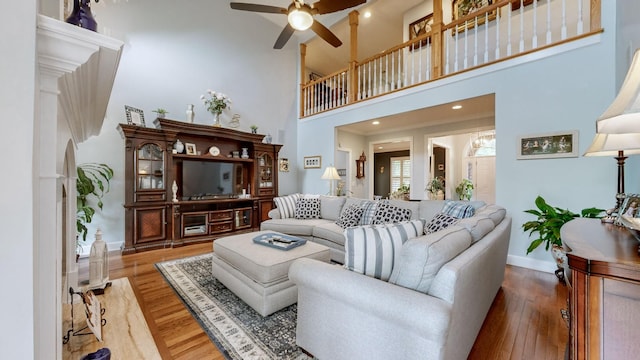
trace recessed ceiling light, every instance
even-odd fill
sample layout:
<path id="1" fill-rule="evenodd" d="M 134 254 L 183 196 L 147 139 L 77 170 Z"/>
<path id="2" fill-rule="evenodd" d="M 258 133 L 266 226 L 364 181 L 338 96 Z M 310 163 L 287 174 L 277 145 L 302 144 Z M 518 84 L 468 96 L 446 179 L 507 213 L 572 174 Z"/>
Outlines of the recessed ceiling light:
<path id="1" fill-rule="evenodd" d="M 369 11 L 365 11 L 364 13 L 364 17 L 366 18 L 370 18 L 371 16 L 371 12 Z"/>
<path id="2" fill-rule="evenodd" d="M 462 108 L 462 105 L 456 105 L 452 106 L 452 109 L 457 110 Z"/>
<path id="3" fill-rule="evenodd" d="M 378 121 L 373 121 L 372 124 L 374 125 L 378 125 L 381 123 Z"/>
<path id="4" fill-rule="evenodd" d="M 378 149 L 383 149 L 383 146 L 379 146 Z"/>

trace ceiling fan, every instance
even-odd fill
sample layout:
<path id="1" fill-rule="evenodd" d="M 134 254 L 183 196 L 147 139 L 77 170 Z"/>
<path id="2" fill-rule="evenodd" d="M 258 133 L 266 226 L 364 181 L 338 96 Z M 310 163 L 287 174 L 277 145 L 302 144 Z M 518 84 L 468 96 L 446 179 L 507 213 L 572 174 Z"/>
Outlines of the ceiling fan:
<path id="1" fill-rule="evenodd" d="M 335 47 L 339 47 L 342 43 L 329 29 L 313 18 L 314 15 L 320 15 L 340 11 L 365 3 L 367 0 L 320 0 L 310 5 L 305 4 L 303 0 L 294 0 L 287 8 L 265 5 L 234 2 L 230 3 L 231 8 L 237 10 L 288 15 L 288 23 L 279 36 L 274 45 L 274 49 L 282 49 L 293 34 L 295 30 L 303 31 L 309 28 L 319 36 L 330 44 Z"/>

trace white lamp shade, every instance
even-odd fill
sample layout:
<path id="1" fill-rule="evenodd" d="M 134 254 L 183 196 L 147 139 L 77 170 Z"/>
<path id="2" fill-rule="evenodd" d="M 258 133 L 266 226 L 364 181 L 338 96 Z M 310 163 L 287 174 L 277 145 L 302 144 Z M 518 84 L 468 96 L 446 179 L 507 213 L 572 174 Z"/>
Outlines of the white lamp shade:
<path id="1" fill-rule="evenodd" d="M 596 134 L 592 143 L 583 156 L 617 156 L 619 151 L 624 151 L 625 156 L 626 155 L 640 154 L 640 133 L 633 133 L 629 134 Z"/>
<path id="2" fill-rule="evenodd" d="M 293 9 L 295 10 L 290 11 L 288 15 L 288 22 L 294 29 L 302 31 L 307 30 L 312 24 L 314 20 L 311 14 L 305 10 Z"/>
<path id="3" fill-rule="evenodd" d="M 607 110 L 597 119 L 596 128 L 596 133 L 622 134 L 627 133 L 640 133 L 640 48 L 635 53 L 630 67 L 619 93 Z"/>
<path id="4" fill-rule="evenodd" d="M 328 180 L 338 180 L 341 178 L 340 177 L 335 167 L 331 166 L 330 166 L 326 168 L 325 171 L 321 177 L 321 179 Z"/>

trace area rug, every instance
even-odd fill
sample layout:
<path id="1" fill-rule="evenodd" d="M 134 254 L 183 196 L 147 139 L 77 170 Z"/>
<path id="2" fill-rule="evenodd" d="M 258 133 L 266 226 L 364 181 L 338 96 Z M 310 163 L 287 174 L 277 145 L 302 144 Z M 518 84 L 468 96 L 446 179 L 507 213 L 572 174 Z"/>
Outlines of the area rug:
<path id="1" fill-rule="evenodd" d="M 297 313 L 296 303 L 267 317 L 263 317 L 246 304 L 212 276 L 211 253 L 197 256 L 154 264 L 201 325 L 205 331 L 227 359 L 287 359 L 294 360 L 310 359 L 295 343 L 295 337 Z"/>

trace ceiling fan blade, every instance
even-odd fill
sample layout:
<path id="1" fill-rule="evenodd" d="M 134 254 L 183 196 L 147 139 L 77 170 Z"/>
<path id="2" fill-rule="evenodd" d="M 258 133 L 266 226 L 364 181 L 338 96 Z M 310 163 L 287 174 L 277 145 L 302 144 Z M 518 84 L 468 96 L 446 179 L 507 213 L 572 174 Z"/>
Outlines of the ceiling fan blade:
<path id="1" fill-rule="evenodd" d="M 312 31 L 313 31 L 319 36 L 333 46 L 338 47 L 342 45 L 342 42 L 326 27 L 316 20 L 315 19 L 311 26 Z"/>
<path id="2" fill-rule="evenodd" d="M 273 6 L 263 5 L 257 4 L 243 3 L 231 2 L 230 7 L 235 10 L 239 10 L 257 12 L 268 13 L 283 14 L 287 14 L 287 9 L 279 7 Z"/>
<path id="3" fill-rule="evenodd" d="M 315 14 L 325 14 L 329 13 L 343 10 L 362 4 L 366 2 L 366 0 L 319 0 L 312 5 Z"/>
<path id="4" fill-rule="evenodd" d="M 290 24 L 287 24 L 279 36 L 274 45 L 274 49 L 282 49 L 291 37 L 295 30 L 294 29 Z"/>

